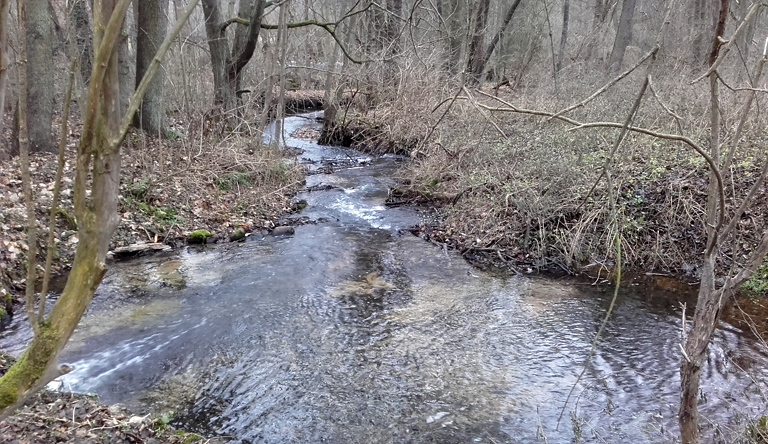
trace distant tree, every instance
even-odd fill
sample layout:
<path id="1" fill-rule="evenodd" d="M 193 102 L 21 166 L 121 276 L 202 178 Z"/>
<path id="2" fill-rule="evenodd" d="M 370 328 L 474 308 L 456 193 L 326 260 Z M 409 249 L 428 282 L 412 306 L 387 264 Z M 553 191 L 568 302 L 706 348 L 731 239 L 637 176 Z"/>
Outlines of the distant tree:
<path id="1" fill-rule="evenodd" d="M 471 81 L 479 82 L 484 71 L 498 45 L 502 40 L 522 0 L 514 0 L 505 13 L 500 27 L 494 34 L 486 48 L 483 37 L 487 33 L 488 19 L 490 4 L 489 0 L 481 0 L 478 5 L 474 19 L 474 31 L 470 36 L 468 57 L 467 64 L 467 71 L 470 75 Z"/>
<path id="2" fill-rule="evenodd" d="M 208 42 L 214 81 L 214 105 L 222 107 L 225 112 L 236 110 L 239 105 L 238 92 L 242 90 L 242 72 L 253 56 L 261 29 L 278 29 L 277 25 L 267 24 L 262 22 L 267 2 L 263 0 L 244 0 L 239 3 L 237 16 L 224 20 L 222 16 L 220 0 L 202 0 L 205 19 L 205 26 Z M 371 4 L 360 9 L 349 11 L 336 21 L 324 22 L 312 19 L 294 23 L 287 23 L 285 28 L 290 29 L 311 26 L 319 27 L 330 33 L 337 45 L 343 45 L 335 32 L 339 24 L 349 18 L 371 9 Z M 227 28 L 232 25 L 237 25 L 231 45 L 227 36 Z M 346 48 L 342 46 L 342 51 L 347 58 L 353 59 Z"/>
<path id="3" fill-rule="evenodd" d="M 222 107 L 227 111 L 237 109 L 237 92 L 241 90 L 243 70 L 252 57 L 254 52 L 261 27 L 261 20 L 264 12 L 265 0 L 242 0 L 239 5 L 237 16 L 229 20 L 223 20 L 219 0 L 202 0 L 205 17 L 205 26 L 208 40 L 214 80 L 214 104 Z M 236 30 L 230 51 L 230 46 L 226 32 L 227 27 L 236 22 L 244 24 Z"/>
<path id="4" fill-rule="evenodd" d="M 0 142 L 2 142 L 3 126 L 3 117 L 5 110 L 5 102 L 7 86 L 9 56 L 8 58 L 8 39 L 9 11 L 10 7 L 9 0 L 0 0 Z M 0 150 L 0 155 L 4 153 Z"/>
<path id="5" fill-rule="evenodd" d="M 634 13 L 636 8 L 636 0 L 623 0 L 621 14 L 619 20 L 615 39 L 609 62 L 610 69 L 617 72 L 621 67 L 626 49 L 632 43 L 632 30 Z"/>
<path id="6" fill-rule="evenodd" d="M 472 25 L 472 32 L 469 39 L 469 45 L 467 61 L 467 71 L 470 76 L 469 80 L 475 83 L 479 83 L 482 72 L 484 68 L 485 55 L 484 38 L 486 31 L 490 6 L 490 0 L 478 0 L 476 4 Z"/>
<path id="7" fill-rule="evenodd" d="M 70 19 L 79 61 L 80 73 L 84 85 L 89 80 L 92 67 L 93 45 L 91 33 L 90 21 L 88 15 L 86 0 L 67 0 L 67 7 L 70 13 Z"/>
<path id="8" fill-rule="evenodd" d="M 32 152 L 55 152 L 55 147 L 52 135 L 52 119 L 54 104 L 54 71 L 51 65 L 53 54 L 53 41 L 54 31 L 49 0 L 27 0 L 27 20 L 26 43 L 28 48 L 33 48 L 28 53 L 26 61 L 22 61 L 29 82 L 27 90 L 29 119 L 28 124 L 30 148 Z"/>
<path id="9" fill-rule="evenodd" d="M 167 30 L 167 24 L 168 0 L 139 0 L 137 3 L 136 72 L 137 87 L 151 63 L 156 52 L 165 37 Z M 163 70 L 160 70 L 151 81 L 134 121 L 134 125 L 150 134 L 163 134 L 165 125 L 165 117 L 166 113 L 163 98 L 163 91 L 164 77 Z"/>
<path id="10" fill-rule="evenodd" d="M 557 61 L 556 70 L 559 71 L 562 67 L 563 62 L 565 54 L 565 50 L 567 45 L 568 32 L 570 17 L 570 0 L 564 0 L 563 5 L 563 16 L 560 42 Z"/>

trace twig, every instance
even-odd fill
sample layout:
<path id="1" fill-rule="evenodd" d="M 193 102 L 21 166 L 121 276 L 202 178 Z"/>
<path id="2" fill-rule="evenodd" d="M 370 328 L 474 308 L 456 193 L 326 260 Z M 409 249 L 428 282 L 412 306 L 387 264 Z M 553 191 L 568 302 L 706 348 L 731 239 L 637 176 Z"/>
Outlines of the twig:
<path id="1" fill-rule="evenodd" d="M 752 19 L 760 7 L 765 6 L 760 2 L 754 2 L 750 9 L 731 37 L 725 43 L 720 49 L 719 53 L 715 61 L 711 65 L 707 71 L 699 77 L 693 80 L 691 84 L 696 83 L 705 78 L 717 70 L 717 69 L 730 51 L 731 48 L 735 43 L 742 32 L 746 29 L 747 25 Z"/>
<path id="2" fill-rule="evenodd" d="M 620 74 L 590 96 L 582 101 L 560 111 L 550 115 L 550 119 L 559 118 L 564 114 L 569 112 L 577 108 L 584 106 L 599 96 L 620 81 L 630 74 L 639 67 L 649 58 L 655 55 L 658 51 L 660 47 L 656 46 L 642 57 L 640 61 L 630 68 Z"/>
<path id="3" fill-rule="evenodd" d="M 629 126 L 628 130 L 658 138 L 683 142 L 692 148 L 705 159 L 709 166 L 710 170 L 714 173 L 718 186 L 720 207 L 721 209 L 717 226 L 717 230 L 721 229 L 724 219 L 725 199 L 723 181 L 718 165 L 708 153 L 695 142 L 688 137 L 676 134 L 667 134 L 641 127 Z M 505 100 L 477 90 L 480 94 L 500 102 L 506 106 L 506 108 L 488 106 L 480 103 L 478 106 L 489 111 L 510 112 L 556 118 L 575 126 L 568 131 L 590 128 L 603 127 L 610 128 L 622 128 L 623 124 L 615 122 L 598 122 L 582 123 L 573 119 L 563 116 L 559 116 L 553 113 L 543 111 L 518 108 Z"/>
<path id="4" fill-rule="evenodd" d="M 469 101 L 488 122 L 492 124 L 497 131 L 498 131 L 500 135 L 506 139 L 508 137 L 500 127 L 487 115 L 480 109 L 477 102 L 474 98 L 470 92 L 466 87 L 467 86 L 462 86 L 462 88 L 465 92 Z"/>
<path id="5" fill-rule="evenodd" d="M 70 106 L 74 80 L 74 76 L 77 63 L 77 59 L 73 57 L 70 63 L 68 85 L 65 94 L 59 143 L 59 150 L 57 164 L 57 170 L 54 183 L 54 188 L 50 211 L 47 244 L 47 252 L 43 280 L 40 295 L 38 318 L 44 320 L 46 299 L 49 286 L 53 255 L 55 248 L 54 242 L 55 238 L 55 226 L 56 216 L 58 212 L 62 177 L 65 164 L 65 155 L 68 130 L 68 122 L 70 111 Z"/>
<path id="6" fill-rule="evenodd" d="M 572 386 L 564 403 L 557 421 L 557 428 L 567 407 L 569 401 L 576 387 L 588 368 L 589 363 L 596 349 L 597 342 L 603 331 L 611 315 L 618 297 L 621 281 L 621 238 L 618 231 L 615 236 L 616 252 L 617 257 L 616 264 L 616 283 L 612 300 L 599 329 L 593 339 L 590 350 L 581 372 Z"/>

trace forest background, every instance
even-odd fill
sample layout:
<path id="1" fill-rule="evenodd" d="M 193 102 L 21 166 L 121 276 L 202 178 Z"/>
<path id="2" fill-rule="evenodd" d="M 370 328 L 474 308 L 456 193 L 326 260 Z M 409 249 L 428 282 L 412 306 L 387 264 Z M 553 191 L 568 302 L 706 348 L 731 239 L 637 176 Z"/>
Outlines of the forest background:
<path id="1" fill-rule="evenodd" d="M 169 44 L 158 74 L 133 104 L 140 112 L 131 116 L 131 100 L 173 23 L 191 3 L 152 0 L 131 2 L 29 1 L 24 8 L 0 0 L 0 98 L 3 169 L 0 223 L 5 234 L 0 245 L 2 283 L 16 292 L 31 287 L 18 264 L 26 264 L 35 278 L 37 241 L 25 242 L 32 218 L 44 229 L 48 207 L 53 206 L 57 228 L 50 242 L 40 242 L 41 257 L 56 250 L 59 268 L 67 268 L 75 249 L 84 249 L 83 219 L 76 196 L 98 189 L 96 168 L 92 185 L 78 184 L 78 162 L 65 165 L 61 208 L 58 204 L 54 153 L 60 144 L 68 160 L 93 155 L 96 163 L 118 153 L 129 124 L 142 130 L 129 133 L 123 147 L 124 170 L 110 195 L 120 220 L 105 215 L 113 232 L 101 233 L 92 258 L 98 269 L 108 249 L 141 241 L 171 242 L 203 227 L 224 238 L 237 232 L 272 228 L 275 215 L 292 209 L 284 195 L 300 186 L 302 171 L 282 159 L 290 152 L 260 143 L 265 124 L 285 114 L 285 104 L 322 103 L 326 113 L 321 142 L 350 145 L 363 150 L 405 152 L 412 160 L 399 174 L 404 187 L 392 191 L 394 204 L 425 202 L 441 205 L 439 224 L 420 227 L 421 234 L 476 261 L 500 264 L 516 271 L 548 269 L 610 273 L 619 265 L 665 273 L 682 273 L 700 281 L 699 301 L 684 348 L 681 422 L 685 442 L 696 442 L 695 395 L 704 352 L 723 303 L 740 288 L 758 294 L 766 292 L 766 176 L 763 66 L 766 58 L 766 4 L 721 0 L 644 0 L 604 1 L 492 0 L 202 1 Z M 117 118 L 106 155 L 82 150 L 104 107 L 113 106 Z M 41 326 L 45 321 L 44 303 L 27 290 L 27 310 L 39 308 Z M 109 29 L 112 9 L 123 5 L 126 20 Z M 40 155 L 31 158 L 32 180 L 22 180 L 27 150 Z M 70 117 L 64 110 L 70 76 L 75 104 Z M 107 87 L 114 96 L 99 106 L 92 92 Z M 23 194 L 38 196 L 36 209 L 22 209 Z M 117 30 L 111 46 L 104 48 L 101 33 Z"/>

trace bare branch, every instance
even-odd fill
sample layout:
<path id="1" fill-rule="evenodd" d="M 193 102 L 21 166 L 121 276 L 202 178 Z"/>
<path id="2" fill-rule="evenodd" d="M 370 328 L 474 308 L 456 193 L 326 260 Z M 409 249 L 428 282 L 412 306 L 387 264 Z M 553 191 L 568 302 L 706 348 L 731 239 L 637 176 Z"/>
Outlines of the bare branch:
<path id="1" fill-rule="evenodd" d="M 544 111 L 523 109 L 519 108 L 504 100 L 478 90 L 480 94 L 498 101 L 505 105 L 505 107 L 493 107 L 479 103 L 478 106 L 489 111 L 506 112 L 513 112 L 523 114 L 535 115 L 557 119 L 575 126 L 568 131 L 589 128 L 603 127 L 610 128 L 622 128 L 624 124 L 615 122 L 595 122 L 583 123 L 567 117 Z M 693 149 L 704 158 L 712 172 L 714 173 L 719 190 L 719 201 L 722 209 L 725 209 L 725 199 L 723 181 L 722 176 L 716 163 L 710 155 L 701 147 L 695 142 L 689 138 L 681 135 L 664 133 L 640 127 L 628 126 L 628 130 L 639 133 L 662 139 L 678 141 L 685 143 Z"/>
<path id="2" fill-rule="evenodd" d="M 761 2 L 756 2 L 751 7 L 746 15 L 734 33 L 720 49 L 718 56 L 707 71 L 699 77 L 693 80 L 691 84 L 695 83 L 707 77 L 714 72 L 715 72 L 730 51 L 731 48 L 735 43 L 742 32 L 747 28 L 747 24 L 752 21 L 753 18 L 760 7 L 764 6 Z"/>
<path id="3" fill-rule="evenodd" d="M 648 77 L 649 87 L 654 97 L 659 104 L 668 114 L 674 118 L 680 133 L 683 133 L 683 128 L 681 122 L 682 118 L 666 105 L 661 99 L 658 95 L 656 90 L 653 84 L 653 78 L 649 75 Z"/>
<path id="4" fill-rule="evenodd" d="M 645 62 L 647 60 L 658 52 L 659 48 L 658 45 L 653 47 L 650 51 L 643 56 L 640 61 L 633 66 L 617 76 L 590 96 L 577 104 L 572 105 L 556 113 L 552 114 L 551 118 L 559 118 L 560 116 L 573 110 L 584 106 L 599 96 L 620 81 L 626 77 Z"/>
<path id="5" fill-rule="evenodd" d="M 500 127 L 485 113 L 480 109 L 477 102 L 466 87 L 467 86 L 462 86 L 462 90 L 467 94 L 467 97 L 470 102 L 487 121 L 493 125 L 495 129 L 499 132 L 500 135 L 506 139 L 508 137 Z"/>

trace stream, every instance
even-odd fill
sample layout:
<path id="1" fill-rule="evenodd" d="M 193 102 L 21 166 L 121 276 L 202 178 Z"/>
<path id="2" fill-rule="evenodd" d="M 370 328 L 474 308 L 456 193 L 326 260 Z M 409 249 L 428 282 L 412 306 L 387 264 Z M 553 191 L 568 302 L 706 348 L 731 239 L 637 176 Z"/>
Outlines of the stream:
<path id="1" fill-rule="evenodd" d="M 186 430 L 228 436 L 236 443 L 655 443 L 676 442 L 682 302 L 687 303 L 690 318 L 694 303 L 690 292 L 672 293 L 632 284 L 625 287 L 583 377 L 577 382 L 614 289 L 569 279 L 502 275 L 475 269 L 456 253 L 447 252 L 404 231 L 426 216 L 414 208 L 384 206 L 393 173 L 404 159 L 394 156 L 371 157 L 345 148 L 317 146 L 313 141 L 288 136 L 300 128 L 319 128 L 318 112 L 285 119 L 286 144 L 304 151 L 297 158 L 310 169 L 305 190 L 296 197 L 309 203 L 300 215 L 317 222 L 296 227 L 295 235 L 283 237 L 252 235 L 243 243 L 193 248 L 114 264 L 97 292 L 92 306 L 60 359 L 75 368 L 52 387 L 98 394 L 103 403 L 123 403 L 138 412 L 174 410 L 173 424 Z M 703 374 L 701 411 L 706 437 L 731 436 L 744 428 L 745 418 L 765 414 L 764 382 L 768 380 L 768 356 L 756 341 L 733 325 L 721 323 Z M 18 355 L 30 335 L 22 315 L 17 315 L 8 330 L 0 333 L 0 347 Z"/>

